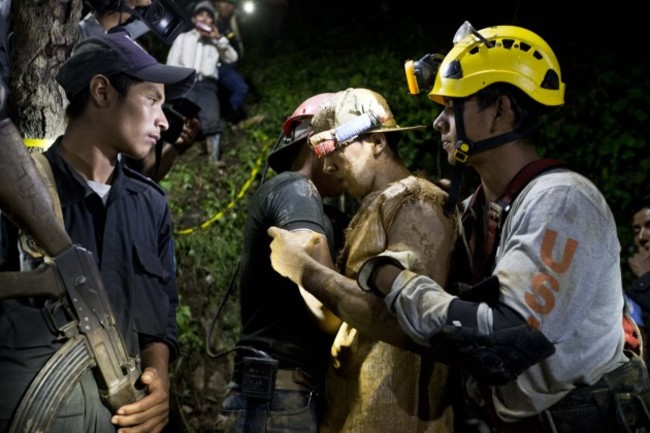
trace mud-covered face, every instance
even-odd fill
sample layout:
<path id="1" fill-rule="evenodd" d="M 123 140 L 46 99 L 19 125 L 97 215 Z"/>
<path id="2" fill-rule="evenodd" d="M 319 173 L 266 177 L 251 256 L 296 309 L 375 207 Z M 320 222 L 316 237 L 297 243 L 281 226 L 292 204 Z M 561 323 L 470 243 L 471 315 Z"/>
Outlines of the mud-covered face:
<path id="1" fill-rule="evenodd" d="M 326 173 L 332 176 L 333 181 L 339 184 L 347 193 L 356 198 L 362 198 L 373 191 L 375 175 L 375 168 L 374 163 L 376 159 L 373 150 L 375 144 L 364 135 L 346 145 L 338 148 L 322 157 L 323 161 L 323 167 Z"/>

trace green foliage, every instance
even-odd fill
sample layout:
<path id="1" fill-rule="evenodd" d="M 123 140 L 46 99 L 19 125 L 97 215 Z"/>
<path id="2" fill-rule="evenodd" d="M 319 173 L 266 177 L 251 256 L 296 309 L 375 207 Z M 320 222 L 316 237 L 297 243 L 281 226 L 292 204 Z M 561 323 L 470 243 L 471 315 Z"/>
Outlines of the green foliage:
<path id="1" fill-rule="evenodd" d="M 201 351 L 203 348 L 203 343 L 198 336 L 199 334 L 193 321 L 191 311 L 188 305 L 183 304 L 181 299 L 181 303 L 177 311 L 176 316 L 179 329 L 180 340 L 179 342 L 181 346 L 186 352 L 193 351 Z"/>

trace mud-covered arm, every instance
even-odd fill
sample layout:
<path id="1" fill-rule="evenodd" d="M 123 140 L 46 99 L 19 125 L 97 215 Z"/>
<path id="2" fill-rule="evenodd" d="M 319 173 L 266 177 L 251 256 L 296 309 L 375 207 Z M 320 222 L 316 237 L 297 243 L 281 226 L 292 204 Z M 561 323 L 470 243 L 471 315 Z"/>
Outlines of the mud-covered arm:
<path id="1" fill-rule="evenodd" d="M 323 304 L 319 299 L 303 287 L 298 285 L 302 297 L 311 314 L 312 318 L 320 330 L 328 334 L 334 334 L 338 329 L 341 323 L 341 319 L 330 309 Z M 291 232 L 297 235 L 305 238 L 306 243 L 314 236 L 318 237 L 318 241 L 314 246 L 312 253 L 312 258 L 322 265 L 330 269 L 335 269 L 333 261 L 331 257 L 326 237 L 322 234 L 309 230 L 298 230 Z"/>
<path id="2" fill-rule="evenodd" d="M 354 280 L 346 277 L 334 270 L 325 266 L 314 259 L 313 254 L 314 249 L 319 248 L 320 238 L 316 233 L 307 237 L 272 226 L 268 231 L 269 235 L 273 237 L 271 259 L 273 267 L 277 272 L 291 280 L 313 295 L 329 309 L 344 321 L 364 333 L 396 345 L 402 346 L 411 344 L 398 329 L 392 329 L 392 334 L 370 327 L 373 322 L 371 315 L 372 311 L 377 311 L 379 315 L 393 319 L 383 312 L 387 312 L 382 300 L 371 294 L 361 291 Z"/>
<path id="3" fill-rule="evenodd" d="M 416 346 L 400 327 L 395 317 L 387 310 L 383 300 L 373 294 L 361 290 L 355 280 L 344 276 L 335 271 L 319 265 L 310 256 L 312 250 L 318 242 L 316 238 L 306 239 L 299 239 L 290 233 L 273 228 L 268 233 L 275 238 L 271 246 L 273 267 L 280 273 L 288 277 L 314 295 L 343 320 L 364 334 L 400 347 L 414 349 Z M 401 211 L 417 217 L 419 224 L 393 224 L 386 232 L 388 249 L 400 250 L 411 249 L 416 252 L 419 270 L 426 264 L 435 269 L 431 272 L 444 283 L 446 279 L 449 253 L 453 245 L 452 225 L 445 219 L 441 219 L 436 206 L 419 203 L 406 204 Z M 399 212 L 394 220 L 398 221 L 401 217 Z"/>

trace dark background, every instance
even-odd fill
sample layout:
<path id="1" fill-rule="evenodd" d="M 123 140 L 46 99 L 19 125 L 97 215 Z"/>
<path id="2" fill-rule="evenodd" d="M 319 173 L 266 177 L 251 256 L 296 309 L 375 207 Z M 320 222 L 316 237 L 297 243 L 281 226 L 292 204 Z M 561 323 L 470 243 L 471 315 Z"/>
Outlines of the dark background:
<path id="1" fill-rule="evenodd" d="M 249 41 L 267 43 L 283 34 L 299 36 L 327 45 L 342 31 L 360 38 L 347 40 L 347 44 L 363 44 L 371 40 L 397 45 L 400 40 L 410 40 L 413 33 L 421 35 L 421 50 L 446 51 L 451 45 L 451 39 L 457 28 L 467 19 L 478 29 L 489 26 L 509 24 L 523 26 L 537 33 L 553 47 L 557 55 L 565 64 L 575 58 L 616 54 L 632 62 L 647 62 L 650 57 L 647 52 L 646 19 L 639 6 L 632 6 L 630 2 L 606 2 L 605 6 L 580 6 L 566 2 L 496 1 L 486 2 L 444 2 L 421 0 L 332 0 L 328 1 L 294 0 L 286 2 L 284 6 L 262 0 L 256 0 L 257 8 L 255 13 L 242 19 Z"/>

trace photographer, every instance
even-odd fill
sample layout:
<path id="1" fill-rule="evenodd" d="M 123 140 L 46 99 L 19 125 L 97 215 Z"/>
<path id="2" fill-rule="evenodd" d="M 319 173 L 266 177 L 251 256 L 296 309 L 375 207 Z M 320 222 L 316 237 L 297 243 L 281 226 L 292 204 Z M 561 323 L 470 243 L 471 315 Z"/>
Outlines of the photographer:
<path id="1" fill-rule="evenodd" d="M 221 113 L 218 96 L 218 83 L 220 79 L 218 68 L 218 64 L 235 63 L 238 59 L 238 54 L 231 44 L 228 38 L 221 34 L 215 25 L 215 9 L 210 1 L 201 1 L 194 7 L 192 18 L 195 28 L 178 36 L 172 44 L 167 57 L 167 64 L 175 66 L 192 67 L 197 69 L 197 82 L 188 95 L 187 98 L 202 108 L 199 115 L 202 125 L 202 134 L 206 140 L 210 155 L 210 160 L 222 169 L 226 164 L 220 160 L 221 152 L 220 145 L 222 130 Z"/>

